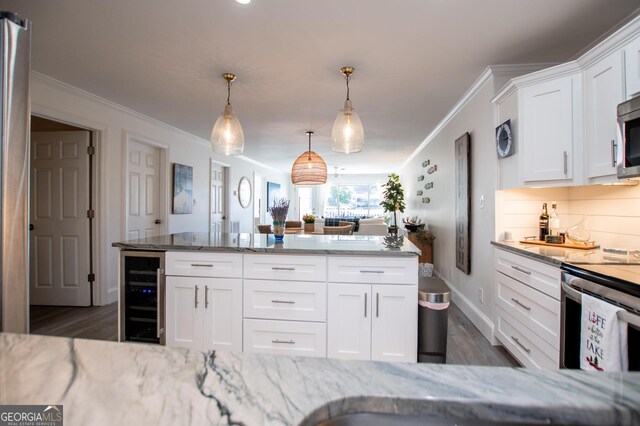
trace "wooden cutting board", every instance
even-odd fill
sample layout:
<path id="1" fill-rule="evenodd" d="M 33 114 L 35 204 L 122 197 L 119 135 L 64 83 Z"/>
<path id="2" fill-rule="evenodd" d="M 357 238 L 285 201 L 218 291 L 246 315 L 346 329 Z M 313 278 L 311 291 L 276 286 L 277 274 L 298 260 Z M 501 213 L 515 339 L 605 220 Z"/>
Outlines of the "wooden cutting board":
<path id="1" fill-rule="evenodd" d="M 585 243 L 564 243 L 558 244 L 548 243 L 544 241 L 534 240 L 520 240 L 520 243 L 527 244 L 555 247 L 574 249 L 588 250 L 595 249 L 601 246 L 593 242 Z"/>

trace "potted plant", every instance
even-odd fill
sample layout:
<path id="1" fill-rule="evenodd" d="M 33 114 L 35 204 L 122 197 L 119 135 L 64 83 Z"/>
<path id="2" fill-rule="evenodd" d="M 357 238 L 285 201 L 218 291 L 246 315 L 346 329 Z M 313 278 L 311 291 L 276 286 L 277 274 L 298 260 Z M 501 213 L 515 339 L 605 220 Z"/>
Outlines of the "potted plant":
<path id="1" fill-rule="evenodd" d="M 403 218 L 402 222 L 403 222 L 406 229 L 410 232 L 416 232 L 420 229 L 424 228 L 424 223 L 421 222 L 423 221 L 416 216 L 415 217 Z"/>
<path id="2" fill-rule="evenodd" d="M 314 231 L 315 216 L 311 214 L 307 214 L 303 215 L 302 219 L 304 222 L 304 232 L 306 233 L 310 233 Z"/>
<path id="3" fill-rule="evenodd" d="M 394 218 L 394 225 L 389 228 L 390 233 L 397 234 L 397 211 L 404 212 L 405 207 L 404 198 L 404 191 L 400 182 L 400 178 L 397 174 L 393 173 L 388 176 L 389 180 L 381 187 L 385 190 L 383 194 L 383 201 L 379 204 L 384 208 L 384 212 L 393 212 Z"/>
<path id="4" fill-rule="evenodd" d="M 289 200 L 284 198 L 274 199 L 273 205 L 268 208 L 268 211 L 272 217 L 273 221 L 273 232 L 277 243 L 283 241 L 285 230 L 285 221 L 288 213 L 289 205 Z"/>

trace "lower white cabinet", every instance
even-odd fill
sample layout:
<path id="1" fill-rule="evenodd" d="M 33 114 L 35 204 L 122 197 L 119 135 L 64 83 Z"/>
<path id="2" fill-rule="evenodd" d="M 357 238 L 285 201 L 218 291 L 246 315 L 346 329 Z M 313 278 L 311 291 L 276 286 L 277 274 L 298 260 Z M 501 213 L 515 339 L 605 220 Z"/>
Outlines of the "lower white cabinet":
<path id="1" fill-rule="evenodd" d="M 326 357 L 326 324 L 314 322 L 284 321 L 272 320 L 244 319 L 243 333 L 244 347 L 244 352 L 251 352 L 318 357 Z"/>
<path id="2" fill-rule="evenodd" d="M 415 362 L 417 357 L 417 292 L 415 286 L 397 285 L 377 285 L 328 283 L 328 329 L 327 352 L 329 358 L 354 359 L 368 359 L 380 361 L 398 361 Z"/>
<path id="3" fill-rule="evenodd" d="M 242 351 L 242 279 L 188 277 L 167 276 L 166 281 L 166 346 L 181 347 L 200 350 L 217 350 L 221 349 L 237 351 Z"/>

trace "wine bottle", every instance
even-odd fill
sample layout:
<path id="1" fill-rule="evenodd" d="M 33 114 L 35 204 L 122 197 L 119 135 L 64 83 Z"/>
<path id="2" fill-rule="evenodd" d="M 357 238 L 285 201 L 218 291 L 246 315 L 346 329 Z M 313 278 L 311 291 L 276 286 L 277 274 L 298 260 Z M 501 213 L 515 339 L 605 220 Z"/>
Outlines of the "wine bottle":
<path id="1" fill-rule="evenodd" d="M 549 215 L 547 209 L 547 203 L 543 203 L 542 211 L 539 220 L 539 240 L 543 241 L 545 240 L 545 236 L 549 234 Z"/>
<path id="2" fill-rule="evenodd" d="M 552 205 L 552 211 L 550 215 L 549 216 L 549 235 L 559 235 L 560 227 L 560 220 L 559 216 L 557 212 L 557 202 L 553 200 Z"/>

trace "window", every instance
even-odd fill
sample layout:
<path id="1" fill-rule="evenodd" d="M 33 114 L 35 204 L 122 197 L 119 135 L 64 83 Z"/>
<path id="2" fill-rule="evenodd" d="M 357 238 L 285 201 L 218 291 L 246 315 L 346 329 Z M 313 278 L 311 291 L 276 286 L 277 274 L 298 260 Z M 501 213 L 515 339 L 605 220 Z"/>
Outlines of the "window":
<path id="1" fill-rule="evenodd" d="M 298 204 L 299 220 L 302 220 L 302 216 L 306 214 L 313 214 L 313 193 L 312 188 L 308 187 L 297 187 L 298 195 Z"/>
<path id="2" fill-rule="evenodd" d="M 361 185 L 331 185 L 327 194 L 327 198 L 325 203 L 324 216 L 329 218 L 334 217 L 382 217 L 383 213 L 383 209 L 379 204 L 382 198 L 383 191 L 380 185 L 360 184 Z"/>

